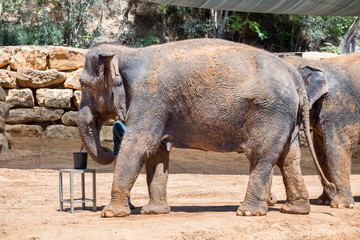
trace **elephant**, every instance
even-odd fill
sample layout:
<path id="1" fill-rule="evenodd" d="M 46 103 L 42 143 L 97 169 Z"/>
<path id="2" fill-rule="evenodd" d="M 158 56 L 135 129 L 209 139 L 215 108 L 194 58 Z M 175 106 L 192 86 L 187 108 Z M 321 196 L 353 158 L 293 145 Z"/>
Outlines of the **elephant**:
<path id="1" fill-rule="evenodd" d="M 355 204 L 351 191 L 350 182 L 351 168 L 352 148 L 357 145 L 359 141 L 360 125 L 360 79 L 359 71 L 360 61 L 360 53 L 355 53 L 318 61 L 312 61 L 298 57 L 285 57 L 284 60 L 295 66 L 302 74 L 307 92 L 316 91 L 314 86 L 319 85 L 324 85 L 329 90 L 325 93 L 317 92 L 322 96 L 315 101 L 310 111 L 310 124 L 313 131 L 313 140 L 316 153 L 322 169 L 327 179 L 336 185 L 336 191 L 334 198 L 329 197 L 325 190 L 316 202 L 319 204 L 330 204 L 334 208 L 354 208 Z M 311 65 L 323 70 L 324 74 L 320 75 L 316 73 L 317 68 L 312 72 L 301 70 L 305 65 Z"/>
<path id="2" fill-rule="evenodd" d="M 198 149 L 208 151 L 245 153 L 250 162 L 250 176 L 245 198 L 235 214 L 242 216 L 253 216 L 266 215 L 268 209 L 267 202 L 269 194 L 270 175 L 276 162 L 280 165 L 287 193 L 287 200 L 280 210 L 285 213 L 308 214 L 310 210 L 308 194 L 300 169 L 299 128 L 302 119 L 307 131 L 307 139 L 312 147 L 309 126 L 309 101 L 300 75 L 293 66 L 266 51 L 242 44 L 216 39 L 193 39 L 150 46 L 136 49 L 115 43 L 98 43 L 91 47 L 85 57 L 85 66 L 80 78 L 82 96 L 78 113 L 78 126 L 80 137 L 88 153 L 97 163 L 104 164 L 115 163 L 110 203 L 102 210 L 101 217 L 122 217 L 130 215 L 128 201 L 130 191 L 144 163 L 147 177 L 149 201 L 141 210 L 141 214 L 163 214 L 171 211 L 166 198 L 166 190 L 169 168 L 169 155 L 172 147 Z M 127 127 L 117 156 L 109 149 L 101 146 L 99 139 L 99 132 L 104 121 L 116 115 Z M 334 186 L 322 175 L 322 179 L 329 195 L 334 194 Z M 312 151 L 315 163 L 317 161 L 314 151 Z"/>

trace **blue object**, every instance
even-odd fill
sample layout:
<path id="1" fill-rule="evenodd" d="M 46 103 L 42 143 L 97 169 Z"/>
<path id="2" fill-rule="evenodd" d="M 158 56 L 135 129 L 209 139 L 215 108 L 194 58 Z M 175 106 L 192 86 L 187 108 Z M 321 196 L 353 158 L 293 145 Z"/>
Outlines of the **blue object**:
<path id="1" fill-rule="evenodd" d="M 122 122 L 118 121 L 116 121 L 113 125 L 113 137 L 114 149 L 114 153 L 116 156 L 119 152 L 121 142 L 126 129 L 126 127 Z"/>

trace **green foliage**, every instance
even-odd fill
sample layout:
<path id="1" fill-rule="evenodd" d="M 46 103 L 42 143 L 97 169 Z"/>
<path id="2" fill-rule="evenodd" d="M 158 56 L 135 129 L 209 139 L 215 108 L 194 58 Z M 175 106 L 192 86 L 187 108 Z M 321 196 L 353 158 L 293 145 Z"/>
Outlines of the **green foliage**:
<path id="1" fill-rule="evenodd" d="M 167 28 L 174 34 L 177 36 L 173 37 L 174 40 L 186 39 L 199 38 L 211 35 L 212 27 L 209 16 L 210 16 L 210 11 L 206 9 L 197 9 L 193 8 L 176 6 L 166 5 L 165 16 Z M 160 9 L 164 9 L 164 7 L 160 6 Z"/>
<path id="2" fill-rule="evenodd" d="M 354 17 L 342 17 L 334 16 L 336 17 L 328 16 L 300 16 L 303 23 L 303 30 L 308 38 L 309 42 L 309 49 L 314 50 L 318 49 L 322 44 L 324 42 L 328 39 L 336 39 L 344 35 L 354 20 Z"/>
<path id="3" fill-rule="evenodd" d="M 321 50 L 325 50 L 326 52 L 335 53 L 339 55 L 344 53 L 342 51 L 339 47 L 332 45 L 334 44 L 328 43 L 324 43 L 325 46 L 319 49 Z"/>
<path id="4" fill-rule="evenodd" d="M 63 31 L 62 27 L 58 25 L 54 22 L 50 20 L 48 14 L 43 8 L 42 13 L 42 20 L 35 34 L 35 44 L 38 45 L 63 45 L 64 43 L 63 35 Z"/>
<path id="5" fill-rule="evenodd" d="M 186 39 L 199 38 L 204 37 L 204 35 L 208 35 L 211 33 L 212 27 L 210 21 L 204 22 L 197 19 L 192 18 L 185 21 L 184 22 L 179 28 L 181 29 L 183 33 L 183 37 Z"/>
<path id="6" fill-rule="evenodd" d="M 97 30 L 91 33 L 86 30 L 88 20 L 95 18 L 92 10 L 96 9 L 100 10 L 103 4 L 102 0 L 84 0 L 80 1 L 76 0 L 56 0 L 61 7 L 66 10 L 66 17 L 65 21 L 63 25 L 64 29 L 65 40 L 66 44 L 77 47 L 88 47 L 92 43 L 96 36 L 102 33 L 101 29 L 101 25 L 97 25 Z"/>
<path id="7" fill-rule="evenodd" d="M 35 1 L 31 0 L 0 0 L 0 4 L 2 4 L 2 13 L 0 17 L 0 45 L 18 45 L 25 44 L 30 45 L 34 44 L 39 45 L 68 45 L 76 47 L 88 47 L 93 43 L 94 39 L 104 34 L 103 30 L 100 23 L 94 31 L 89 31 L 86 24 L 95 16 L 90 12 L 95 12 L 102 8 L 103 0 L 40 0 Z M 45 9 L 45 4 L 47 4 L 51 2 L 55 8 L 61 9 L 65 16 L 64 21 L 57 22 L 49 17 L 49 13 Z M 12 14 L 17 11 L 17 15 Z"/>
<path id="8" fill-rule="evenodd" d="M 21 21 L 15 22 L 0 21 L 0 45 L 34 45 L 32 44 L 41 45 L 61 45 L 64 43 L 63 38 L 63 32 L 61 26 L 58 25 L 50 20 L 45 10 L 42 11 L 42 16 L 39 20 L 39 24 L 23 24 Z M 17 2 L 21 3 L 21 0 L 17 0 Z"/>
<path id="9" fill-rule="evenodd" d="M 229 24 L 230 22 L 230 27 L 240 33 L 240 38 L 243 34 L 244 35 L 246 25 L 252 31 L 256 33 L 258 37 L 262 40 L 269 38 L 268 33 L 265 31 L 260 29 L 260 25 L 258 22 L 250 20 L 251 19 L 247 18 L 244 21 L 238 13 L 234 12 L 228 18 Z"/>
<path id="10" fill-rule="evenodd" d="M 89 46 L 99 37 L 106 35 L 100 20 L 94 18 L 100 16 L 107 6 L 112 6 L 109 2 L 117 0 L 0 0 L 1 7 L 0 22 L 0 45 L 19 45 L 23 44 L 32 45 L 67 45 L 85 48 Z M 336 46 L 354 20 L 354 17 L 340 17 L 266 14 L 254 13 L 230 12 L 224 31 L 224 37 L 229 40 L 246 43 L 272 51 L 291 51 L 324 50 L 334 52 L 338 51 Z M 131 13 L 135 21 L 124 23 L 124 30 L 117 36 L 117 29 L 109 33 L 107 37 L 116 38 L 131 46 L 140 47 L 172 41 L 195 38 L 214 37 L 213 26 L 211 20 L 211 10 L 141 2 L 137 0 Z M 95 30 L 89 30 L 89 22 L 99 22 Z M 51 2 L 51 11 L 46 10 Z"/>
<path id="11" fill-rule="evenodd" d="M 130 46 L 138 47 L 167 42 L 170 41 L 175 41 L 183 39 L 201 38 L 212 35 L 212 28 L 210 20 L 210 10 L 176 6 L 138 2 L 137 5 L 136 12 L 134 15 L 134 24 L 128 27 L 127 30 L 121 33 L 120 40 L 124 43 Z"/>
<path id="12" fill-rule="evenodd" d="M 147 35 L 142 38 L 138 38 L 135 43 L 134 46 L 135 47 L 144 47 L 152 45 L 158 44 L 160 43 L 160 39 L 158 37 L 150 35 Z"/>

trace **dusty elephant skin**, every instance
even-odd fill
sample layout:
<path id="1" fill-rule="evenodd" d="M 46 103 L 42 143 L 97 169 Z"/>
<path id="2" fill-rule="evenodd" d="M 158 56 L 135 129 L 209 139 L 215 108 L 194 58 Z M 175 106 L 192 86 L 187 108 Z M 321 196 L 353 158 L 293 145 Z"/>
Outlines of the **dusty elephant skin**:
<path id="1" fill-rule="evenodd" d="M 304 184 L 299 165 L 300 155 L 298 131 L 302 116 L 307 132 L 307 140 L 311 141 L 309 130 L 309 105 L 302 79 L 293 66 L 267 52 L 248 46 L 222 40 L 208 39 L 197 39 L 165 44 L 136 49 L 109 43 L 98 44 L 92 47 L 86 56 L 85 67 L 80 79 L 82 95 L 78 116 L 78 126 L 81 138 L 90 156 L 96 161 L 102 164 L 109 164 L 116 159 L 111 195 L 111 202 L 102 211 L 102 217 L 117 217 L 130 215 L 130 209 L 127 201 L 131 189 L 144 163 L 146 164 L 147 180 L 150 202 L 142 208 L 141 213 L 150 214 L 168 213 L 170 209 L 166 199 L 166 189 L 169 167 L 169 151 L 171 147 L 200 149 L 208 151 L 225 152 L 245 152 L 250 162 L 250 178 L 245 199 L 238 209 L 237 215 L 253 216 L 264 215 L 268 212 L 267 200 L 269 195 L 271 174 L 276 161 L 281 170 L 287 192 L 287 200 L 281 212 L 307 214 L 310 210 L 307 190 Z M 116 157 L 110 150 L 102 147 L 99 140 L 99 131 L 103 122 L 107 119 L 116 115 L 126 123 L 127 128 L 121 144 L 120 151 Z M 323 177 L 323 182 L 327 184 L 330 195 L 332 185 Z"/>
<path id="2" fill-rule="evenodd" d="M 302 66 L 311 64 L 321 68 L 325 72 L 324 79 L 314 78 L 309 78 L 308 74 L 304 77 L 306 88 L 308 92 L 312 91 L 310 85 L 317 85 L 320 81 L 324 81 L 328 88 L 328 92 L 315 102 L 310 113 L 311 126 L 313 130 L 314 144 L 319 161 L 327 179 L 336 185 L 337 193 L 334 199 L 329 198 L 325 191 L 318 199 L 318 204 L 326 204 L 330 203 L 331 207 L 338 208 L 345 207 L 350 208 L 354 208 L 354 200 L 351 191 L 350 185 L 351 163 L 352 154 L 351 149 L 359 142 L 360 118 L 360 77 L 359 73 L 360 57 L 360 53 L 353 53 L 348 55 L 337 57 L 322 61 L 311 61 L 300 58 L 292 57 L 285 58 L 285 60 L 291 63 L 300 70 Z"/>

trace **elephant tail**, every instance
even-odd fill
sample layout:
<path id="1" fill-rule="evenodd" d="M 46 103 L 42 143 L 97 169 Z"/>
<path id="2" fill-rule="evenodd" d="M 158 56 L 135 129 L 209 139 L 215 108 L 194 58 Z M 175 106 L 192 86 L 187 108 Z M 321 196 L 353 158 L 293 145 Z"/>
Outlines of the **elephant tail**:
<path id="1" fill-rule="evenodd" d="M 309 146 L 312 157 L 317 170 L 320 176 L 321 180 L 323 186 L 325 191 L 331 200 L 335 198 L 336 192 L 336 188 L 334 184 L 328 181 L 323 172 L 317 158 L 314 147 L 310 132 L 310 119 L 309 112 L 310 112 L 308 99 L 307 94 L 304 88 L 300 88 L 300 94 L 299 92 L 300 102 L 300 108 L 306 140 Z"/>

